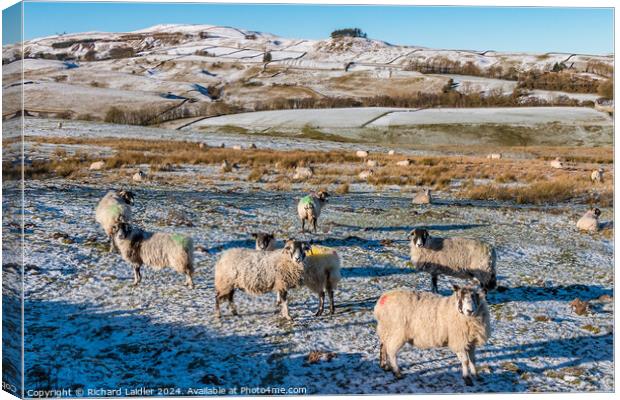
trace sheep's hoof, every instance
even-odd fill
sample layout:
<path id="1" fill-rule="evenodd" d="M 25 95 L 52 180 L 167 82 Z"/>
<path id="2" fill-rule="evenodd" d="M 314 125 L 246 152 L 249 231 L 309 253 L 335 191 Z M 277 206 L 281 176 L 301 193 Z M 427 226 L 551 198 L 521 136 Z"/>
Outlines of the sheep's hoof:
<path id="1" fill-rule="evenodd" d="M 315 313 L 315 317 L 318 317 L 322 315 L 323 311 L 324 310 L 320 310 Z"/>
<path id="2" fill-rule="evenodd" d="M 471 377 L 468 376 L 463 378 L 464 380 L 465 385 L 468 386 L 473 386 L 473 382 L 471 378 Z"/>
<path id="3" fill-rule="evenodd" d="M 396 379 L 402 379 L 403 377 L 400 371 L 395 371 L 397 372 L 393 372 L 394 375 Z"/>

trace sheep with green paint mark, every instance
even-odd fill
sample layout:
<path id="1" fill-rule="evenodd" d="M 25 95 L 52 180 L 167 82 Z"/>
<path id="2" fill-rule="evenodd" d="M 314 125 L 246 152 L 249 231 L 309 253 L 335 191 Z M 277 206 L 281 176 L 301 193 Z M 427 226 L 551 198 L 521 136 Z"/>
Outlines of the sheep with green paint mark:
<path id="1" fill-rule="evenodd" d="M 305 231 L 305 221 L 312 225 L 315 234 L 317 229 L 317 222 L 322 209 L 328 201 L 329 194 L 326 191 L 322 190 L 320 192 L 305 196 L 299 200 L 297 209 L 301 224 L 303 234 Z"/>
<path id="2" fill-rule="evenodd" d="M 124 190 L 119 190 L 117 191 L 109 191 L 99 202 L 95 211 L 95 220 L 101 225 L 110 241 L 110 252 L 114 251 L 114 242 L 112 236 L 114 228 L 121 222 L 125 222 L 129 223 L 131 219 L 131 206 L 133 203 L 134 195 L 132 192 Z"/>
<path id="3" fill-rule="evenodd" d="M 194 271 L 193 264 L 193 242 L 191 238 L 175 233 L 157 232 L 153 233 L 144 231 L 137 227 L 133 227 L 125 223 L 120 223 L 115 229 L 114 238 L 115 244 L 124 260 L 131 264 L 134 270 L 134 286 L 139 284 L 141 280 L 140 267 L 146 265 L 157 270 L 168 267 L 186 276 L 185 286 L 194 287 L 192 275 Z"/>

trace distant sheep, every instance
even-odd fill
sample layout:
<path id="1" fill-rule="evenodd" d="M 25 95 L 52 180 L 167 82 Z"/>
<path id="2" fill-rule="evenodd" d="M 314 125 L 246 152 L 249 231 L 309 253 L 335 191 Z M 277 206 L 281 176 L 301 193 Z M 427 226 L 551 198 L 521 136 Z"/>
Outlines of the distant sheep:
<path id="1" fill-rule="evenodd" d="M 314 170 L 312 167 L 308 167 L 298 166 L 295 170 L 295 174 L 292 178 L 296 180 L 305 179 L 311 178 L 314 174 Z"/>
<path id="2" fill-rule="evenodd" d="M 334 314 L 335 310 L 334 301 L 334 292 L 341 278 L 340 267 L 340 258 L 336 251 L 327 247 L 312 245 L 310 250 L 306 251 L 306 258 L 304 262 L 304 272 L 303 283 L 313 292 L 319 295 L 319 308 L 314 316 L 319 316 L 323 313 L 324 305 L 325 291 L 327 291 L 330 303 L 330 314 Z M 277 249 L 276 240 L 273 234 L 261 233 L 253 233 L 252 235 L 256 241 L 256 250 L 271 251 Z"/>
<path id="3" fill-rule="evenodd" d="M 561 169 L 564 168 L 564 165 L 560 158 L 555 158 L 554 160 L 550 161 L 549 165 L 553 168 L 557 169 Z"/>
<path id="4" fill-rule="evenodd" d="M 487 159 L 500 159 L 502 158 L 502 154 L 500 153 L 492 153 L 487 155 Z"/>
<path id="5" fill-rule="evenodd" d="M 58 129 L 62 129 L 63 128 L 63 124 L 62 122 L 58 122 L 57 127 Z"/>
<path id="6" fill-rule="evenodd" d="M 598 220 L 601 212 L 598 208 L 594 208 L 587 211 L 578 221 L 576 225 L 578 229 L 584 231 L 595 232 L 600 229 L 599 221 Z"/>
<path id="7" fill-rule="evenodd" d="M 432 200 L 431 195 L 431 190 L 429 189 L 424 189 L 423 191 L 419 192 L 413 197 L 412 202 L 412 203 L 416 205 L 431 204 Z"/>
<path id="8" fill-rule="evenodd" d="M 91 163 L 89 167 L 89 170 L 101 170 L 104 168 L 105 164 L 105 162 L 103 161 L 96 161 L 92 163 Z"/>
<path id="9" fill-rule="evenodd" d="M 298 210 L 298 216 L 301 222 L 302 232 L 303 234 L 305 231 L 305 221 L 312 225 L 315 234 L 317 229 L 317 223 L 322 209 L 328 201 L 329 193 L 323 190 L 319 191 L 319 192 L 302 197 L 298 203 L 297 212 Z"/>
<path id="10" fill-rule="evenodd" d="M 388 153 L 388 155 L 395 155 L 395 150 L 389 150 Z"/>
<path id="11" fill-rule="evenodd" d="M 604 176 L 604 170 L 601 168 L 598 169 L 591 172 L 591 181 L 594 183 L 603 183 Z"/>
<path id="12" fill-rule="evenodd" d="M 232 148 L 234 150 L 242 150 L 242 146 L 240 145 L 233 145 Z"/>
<path id="13" fill-rule="evenodd" d="M 360 172 L 358 175 L 359 178 L 363 180 L 366 180 L 371 177 L 374 176 L 374 171 L 372 170 L 367 170 Z"/>
<path id="14" fill-rule="evenodd" d="M 411 160 L 407 159 L 406 160 L 402 160 L 397 162 L 396 164 L 397 166 L 406 167 L 411 165 Z"/>
<path id="15" fill-rule="evenodd" d="M 402 377 L 397 361 L 397 354 L 406 342 L 416 347 L 422 349 L 447 347 L 456 354 L 462 366 L 462 374 L 465 384 L 469 386 L 473 384 L 472 377 L 477 377 L 475 352 L 476 348 L 485 344 L 491 334 L 490 317 L 484 291 L 466 287 L 462 288 L 455 285 L 453 295 L 445 297 L 425 292 L 396 290 L 385 293 L 378 300 L 374 309 L 374 315 L 377 321 L 377 332 L 380 342 L 380 366 L 385 370 L 391 370 L 398 379 Z"/>
<path id="16" fill-rule="evenodd" d="M 356 150 L 356 156 L 360 158 L 367 158 L 369 156 L 369 152 L 367 151 L 362 150 L 358 150 L 357 152 Z"/>
<path id="17" fill-rule="evenodd" d="M 232 314 L 237 316 L 237 311 L 233 301 L 234 289 L 240 289 L 251 295 L 259 295 L 274 292 L 278 293 L 280 300 L 280 309 L 281 315 L 291 321 L 287 303 L 287 296 L 288 290 L 300 286 L 303 280 L 305 253 L 308 248 L 306 244 L 293 240 L 287 240 L 283 249 L 272 251 L 261 251 L 238 248 L 227 250 L 222 253 L 215 266 L 215 276 L 214 280 L 216 293 L 215 310 L 216 317 L 221 317 L 220 304 L 222 300 L 228 301 Z"/>
<path id="18" fill-rule="evenodd" d="M 379 165 L 378 161 L 374 160 L 368 160 L 366 164 L 367 164 L 368 167 L 377 167 Z"/>
<path id="19" fill-rule="evenodd" d="M 113 252 L 114 248 L 113 232 L 115 227 L 122 222 L 127 222 L 131 221 L 131 206 L 134 201 L 134 193 L 124 190 L 109 191 L 99 202 L 95 210 L 95 219 L 103 229 L 110 242 L 109 252 Z"/>
<path id="20" fill-rule="evenodd" d="M 145 180 L 147 175 L 146 174 L 146 173 L 140 170 L 133 175 L 132 179 L 135 181 L 139 182 Z"/>
<path id="21" fill-rule="evenodd" d="M 447 275 L 462 279 L 476 279 L 484 289 L 491 290 L 496 287 L 496 254 L 494 249 L 489 245 L 478 240 L 462 238 L 448 238 L 430 237 L 426 229 L 416 228 L 410 234 L 411 239 L 410 248 L 411 260 L 417 270 L 426 272 L 431 275 L 432 291 L 437 292 L 437 281 L 439 275 Z"/>
<path id="22" fill-rule="evenodd" d="M 140 267 L 145 265 L 157 270 L 168 267 L 186 276 L 185 284 L 190 288 L 194 287 L 192 275 L 194 271 L 193 264 L 193 242 L 191 238 L 182 235 L 159 232 L 153 233 L 144 231 L 137 227 L 133 227 L 126 223 L 122 223 L 115 228 L 114 241 L 123 259 L 132 265 L 134 272 L 134 286 L 138 285 L 141 281 Z"/>

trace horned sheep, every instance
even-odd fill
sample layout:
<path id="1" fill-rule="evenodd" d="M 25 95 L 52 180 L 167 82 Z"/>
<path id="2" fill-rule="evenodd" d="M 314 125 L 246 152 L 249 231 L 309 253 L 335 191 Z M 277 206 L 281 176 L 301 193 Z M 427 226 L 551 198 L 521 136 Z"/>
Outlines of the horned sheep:
<path id="1" fill-rule="evenodd" d="M 304 285 L 319 296 L 319 307 L 315 315 L 318 316 L 322 315 L 324 308 L 325 292 L 327 292 L 329 299 L 330 314 L 334 314 L 335 310 L 334 299 L 334 292 L 341 278 L 340 267 L 340 257 L 336 251 L 327 247 L 312 245 L 306 253 L 306 257 L 304 263 L 304 274 L 303 279 Z M 275 235 L 267 233 L 253 233 L 252 236 L 256 241 L 256 250 L 271 251 L 277 249 Z"/>
<path id="2" fill-rule="evenodd" d="M 604 171 L 602 168 L 598 168 L 600 169 L 593 170 L 590 177 L 591 177 L 591 181 L 594 183 L 603 183 L 603 177 Z"/>
<path id="3" fill-rule="evenodd" d="M 110 242 L 110 246 L 109 250 L 111 253 L 114 249 L 113 230 L 121 221 L 128 222 L 131 220 L 131 206 L 134 201 L 134 195 L 132 192 L 125 190 L 119 190 L 117 191 L 109 191 L 99 202 L 95 211 L 95 218 L 96 220 L 104 230 Z"/>
<path id="4" fill-rule="evenodd" d="M 260 251 L 248 249 L 236 248 L 224 251 L 216 263 L 214 283 L 216 292 L 215 307 L 215 317 L 221 317 L 220 302 L 226 300 L 233 315 L 237 315 L 237 311 L 233 301 L 234 289 L 240 289 L 251 295 L 259 295 L 274 292 L 279 293 L 281 315 L 291 321 L 287 303 L 287 294 L 289 289 L 301 286 L 303 277 L 305 253 L 307 245 L 301 242 L 293 240 L 287 240 L 283 249 L 272 251 Z"/>
<path id="5" fill-rule="evenodd" d="M 462 366 L 462 375 L 466 385 L 473 385 L 472 376 L 477 377 L 475 350 L 486 342 L 491 333 L 490 320 L 485 291 L 466 287 L 461 288 L 455 285 L 452 296 L 440 296 L 432 293 L 403 290 L 395 290 L 383 294 L 375 304 L 374 315 L 377 321 L 377 332 L 380 342 L 380 367 L 392 371 L 397 378 L 401 378 L 401 374 L 397 361 L 397 354 L 406 342 L 418 348 L 423 349 L 448 347 L 458 358 Z"/>
<path id="6" fill-rule="evenodd" d="M 303 234 L 305 231 L 305 221 L 312 225 L 315 234 L 317 229 L 317 223 L 322 209 L 328 201 L 329 193 L 323 190 L 319 191 L 320 192 L 305 196 L 298 202 L 297 210 L 299 218 L 301 222 L 302 230 Z"/>
<path id="7" fill-rule="evenodd" d="M 121 223 L 115 228 L 114 241 L 123 259 L 132 265 L 134 272 L 134 287 L 141 282 L 140 268 L 145 265 L 157 270 L 168 267 L 186 276 L 185 284 L 191 288 L 195 287 L 192 276 L 194 271 L 193 264 L 193 242 L 191 238 L 179 234 L 159 232 L 151 233 L 125 223 Z"/>
<path id="8" fill-rule="evenodd" d="M 488 290 L 496 288 L 496 252 L 491 246 L 478 240 L 463 238 L 450 238 L 430 237 L 426 229 L 417 228 L 410 232 L 410 251 L 411 259 L 417 270 L 426 272 L 431 275 L 432 291 L 437 292 L 437 281 L 439 275 L 447 275 L 462 279 L 476 279 L 482 287 Z"/>

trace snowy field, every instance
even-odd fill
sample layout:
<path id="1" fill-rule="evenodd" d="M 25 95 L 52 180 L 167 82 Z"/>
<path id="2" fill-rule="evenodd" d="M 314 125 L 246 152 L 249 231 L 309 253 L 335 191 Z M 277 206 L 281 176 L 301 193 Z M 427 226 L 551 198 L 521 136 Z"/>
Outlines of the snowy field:
<path id="1" fill-rule="evenodd" d="M 545 207 L 519 207 L 501 203 L 458 201 L 440 192 L 433 206 L 411 206 L 410 195 L 388 186 L 376 191 L 365 185 L 353 185 L 349 194 L 334 196 L 321 215 L 318 235 L 300 234 L 294 211 L 297 200 L 308 189 L 294 183 L 289 191 L 270 192 L 262 183 L 218 181 L 206 186 L 197 179 L 177 183 L 171 178 L 165 185 L 115 181 L 114 185 L 128 186 L 136 193 L 135 222 L 148 230 L 176 231 L 193 237 L 196 247 L 196 290 L 182 287 L 182 277 L 169 270 L 157 272 L 145 268 L 141 286 L 132 288 L 132 269 L 116 254 L 108 254 L 104 234 L 94 221 L 94 206 L 107 190 L 112 172 L 92 172 L 87 178 L 34 180 L 26 182 L 25 353 L 27 389 L 71 388 L 76 389 L 179 388 L 170 394 L 190 395 L 217 388 L 266 387 L 305 388 L 307 394 L 356 393 L 401 393 L 613 391 L 613 240 L 609 235 L 577 233 L 573 225 L 586 206 L 567 204 Z M 408 261 L 407 232 L 423 225 L 435 235 L 480 238 L 497 248 L 499 290 L 488 294 L 493 330 L 490 341 L 477 352 L 481 379 L 471 387 L 463 386 L 458 359 L 449 350 L 417 350 L 406 346 L 398 357 L 405 377 L 400 381 L 379 368 L 378 346 L 372 309 L 381 292 L 400 287 L 429 291 L 431 278 L 412 269 Z M 291 324 L 274 315 L 275 295 L 254 298 L 239 292 L 235 299 L 241 316 L 232 318 L 224 306 L 221 322 L 214 318 L 213 266 L 222 249 L 253 246 L 250 232 L 273 231 L 280 237 L 302 238 L 335 248 L 341 254 L 343 279 L 336 293 L 336 315 L 314 317 L 318 299 L 305 288 L 290 292 Z M 111 124 L 66 124 L 70 135 L 109 136 Z M 26 133 L 56 135 L 53 121 L 29 120 Z M 212 167 L 181 166 L 181 172 L 192 177 L 213 176 Z M 568 304 L 576 298 L 590 302 L 590 313 L 578 316 Z M 260 145 L 284 148 L 291 142 L 271 137 Z M 118 127 L 117 135 L 137 136 L 140 127 Z M 312 350 L 332 354 L 313 364 L 307 360 Z M 453 279 L 442 277 L 439 284 L 441 293 L 448 296 Z M 602 221 L 613 219 L 613 208 L 602 208 Z M 209 140 L 232 144 L 233 136 Z M 20 194 L 9 187 L 4 198 Z M 150 129 L 164 137 L 172 131 Z M 335 144 L 314 142 L 326 150 Z"/>

